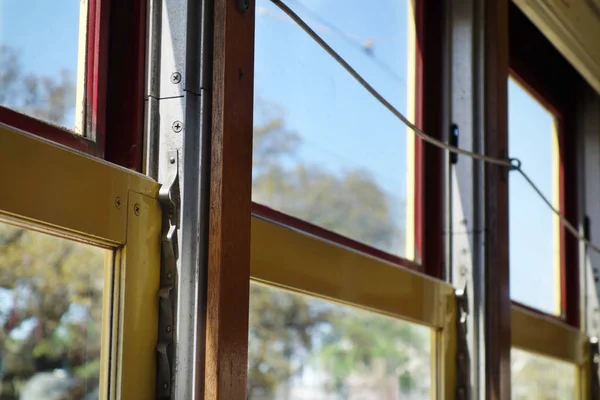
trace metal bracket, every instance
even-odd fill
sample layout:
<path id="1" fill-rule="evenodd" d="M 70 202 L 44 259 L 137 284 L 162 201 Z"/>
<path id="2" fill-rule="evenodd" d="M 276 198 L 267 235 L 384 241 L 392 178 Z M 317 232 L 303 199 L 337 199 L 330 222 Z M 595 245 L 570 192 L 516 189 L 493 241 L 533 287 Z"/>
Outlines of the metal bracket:
<path id="1" fill-rule="evenodd" d="M 455 294 L 457 315 L 456 322 L 456 349 L 457 353 L 456 366 L 457 371 L 456 380 L 456 400 L 467 400 L 471 398 L 470 381 L 470 358 L 467 337 L 467 327 L 469 311 L 469 303 L 467 293 L 468 293 L 466 286 L 463 290 L 456 290 Z"/>
<path id="2" fill-rule="evenodd" d="M 157 352 L 157 383 L 156 398 L 160 400 L 171 399 L 172 365 L 172 348 L 174 333 L 174 318 L 173 303 L 171 299 L 171 292 L 174 286 L 176 277 L 176 265 L 178 252 L 177 247 L 178 202 L 179 192 L 178 184 L 179 168 L 179 156 L 177 150 L 168 153 L 169 158 L 166 181 L 159 191 L 159 199 L 162 209 L 161 265 L 160 287 L 158 292 L 159 306 L 159 318 Z"/>
<path id="3" fill-rule="evenodd" d="M 237 0 L 237 7 L 239 12 L 243 14 L 247 13 L 249 9 L 250 5 L 250 0 Z"/>

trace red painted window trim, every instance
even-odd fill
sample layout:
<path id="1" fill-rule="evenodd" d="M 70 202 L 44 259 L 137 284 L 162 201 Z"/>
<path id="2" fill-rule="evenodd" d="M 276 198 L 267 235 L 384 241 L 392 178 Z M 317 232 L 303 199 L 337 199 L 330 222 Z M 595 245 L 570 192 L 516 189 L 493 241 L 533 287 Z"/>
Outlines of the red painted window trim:
<path id="1" fill-rule="evenodd" d="M 442 151 L 425 143 L 417 136 L 415 143 L 415 251 L 417 262 L 398 257 L 331 231 L 254 202 L 251 209 L 254 215 L 306 232 L 310 234 L 383 260 L 439 278 L 443 278 L 443 184 Z M 415 124 L 435 137 L 442 138 L 442 103 L 442 42 L 439 38 L 443 36 L 443 6 L 436 0 L 420 0 L 416 1 L 415 16 L 417 38 L 416 55 L 416 63 Z"/>
<path id="2" fill-rule="evenodd" d="M 133 170 L 142 171 L 144 134 L 145 86 L 146 30 L 146 0 L 130 0 L 117 2 L 111 7 L 108 43 L 108 56 L 106 73 L 105 122 L 103 128 L 106 132 L 104 146 L 106 160 Z"/>
<path id="3" fill-rule="evenodd" d="M 18 112 L 0 105 L 0 123 L 13 127 L 17 129 L 69 147 L 88 154 L 96 155 L 96 143 L 80 135 L 74 134 L 66 129 L 40 120 Z"/>
<path id="4" fill-rule="evenodd" d="M 417 137 L 416 142 L 416 183 L 417 187 L 415 237 L 417 241 L 417 253 L 426 274 L 444 280 L 445 265 L 444 254 L 444 180 L 443 151 Z M 435 0 L 419 0 L 417 4 L 416 13 L 417 47 L 419 55 L 417 59 L 417 108 L 416 123 L 421 129 L 437 139 L 444 140 L 443 113 L 443 58 L 444 16 L 445 3 Z"/>
<path id="5" fill-rule="evenodd" d="M 90 0 L 88 7 L 88 19 L 86 53 L 85 119 L 85 136 L 77 135 L 64 128 L 0 106 L 0 123 L 8 125 L 29 133 L 136 170 L 141 170 L 143 145 L 144 79 L 146 5 L 144 0 L 134 0 L 126 2 L 119 2 L 117 6 L 111 7 L 111 2 L 117 0 Z"/>
<path id="6" fill-rule="evenodd" d="M 100 3 L 108 3 L 108 1 L 92 0 L 88 6 L 88 20 L 86 44 L 86 80 L 85 119 L 84 124 L 85 136 L 77 135 L 65 128 L 40 120 L 28 115 L 0 106 L 0 122 L 24 131 L 64 145 L 68 146 L 95 156 L 103 157 L 103 130 L 96 127 L 103 122 L 102 107 L 98 106 L 97 102 L 102 99 L 100 92 L 105 83 L 102 79 L 102 73 L 105 69 L 102 63 L 104 55 L 102 51 L 100 20 L 106 20 L 103 14 L 106 7 Z M 92 124 L 88 124 L 89 116 L 94 116 Z M 99 79 L 95 80 L 93 76 L 99 76 Z M 96 138 L 96 140 L 89 139 Z"/>
<path id="7" fill-rule="evenodd" d="M 575 132 L 577 95 L 579 89 L 586 83 L 574 69 L 515 5 L 511 3 L 510 14 L 510 74 L 530 93 L 557 117 L 560 155 L 559 176 L 559 204 L 560 210 L 570 222 L 576 225 L 578 210 L 577 166 L 575 140 L 566 140 L 567 132 Z M 560 232 L 560 283 L 561 316 L 557 318 L 575 327 L 580 325 L 579 304 L 579 243 L 562 225 Z M 535 312 L 546 314 L 538 310 L 518 304 Z M 548 314 L 551 317 L 558 317 Z"/>

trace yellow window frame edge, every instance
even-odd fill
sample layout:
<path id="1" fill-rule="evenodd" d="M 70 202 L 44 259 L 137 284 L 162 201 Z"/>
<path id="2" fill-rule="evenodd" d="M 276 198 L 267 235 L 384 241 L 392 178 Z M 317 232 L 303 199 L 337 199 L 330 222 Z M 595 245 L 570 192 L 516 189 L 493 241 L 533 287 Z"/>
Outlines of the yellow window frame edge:
<path id="1" fill-rule="evenodd" d="M 107 260 L 106 265 L 115 267 L 105 269 L 105 285 L 103 299 L 100 399 L 147 399 L 155 396 L 157 330 L 158 326 L 158 294 L 159 283 L 161 211 L 157 200 L 159 185 L 147 177 L 0 124 L 0 180 L 5 186 L 0 192 L 0 220 L 69 239 L 98 245 L 114 250 L 113 260 Z"/>
<path id="2" fill-rule="evenodd" d="M 257 282 L 357 307 L 392 317 L 406 320 L 428 326 L 432 329 L 433 368 L 432 397 L 436 399 L 455 399 L 456 343 L 456 314 L 455 293 L 453 287 L 449 284 L 370 256 L 352 250 L 282 225 L 252 215 L 251 228 L 251 279 Z"/>
<path id="3" fill-rule="evenodd" d="M 589 392 L 592 367 L 590 357 L 590 344 L 589 337 L 583 332 L 551 317 L 527 310 L 513 303 L 511 311 L 511 339 L 513 347 L 533 353 L 563 361 L 576 365 L 577 369 L 577 399 L 589 399 L 591 395 Z"/>

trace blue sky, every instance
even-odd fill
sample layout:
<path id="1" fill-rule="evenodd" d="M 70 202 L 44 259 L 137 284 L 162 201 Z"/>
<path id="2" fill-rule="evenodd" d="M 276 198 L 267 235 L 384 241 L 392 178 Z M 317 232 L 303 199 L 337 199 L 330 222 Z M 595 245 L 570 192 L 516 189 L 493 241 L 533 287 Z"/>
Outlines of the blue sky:
<path id="1" fill-rule="evenodd" d="M 358 168 L 369 170 L 381 186 L 394 198 L 404 198 L 406 194 L 406 141 L 407 129 L 360 86 L 298 27 L 267 0 L 257 0 L 257 13 L 255 57 L 255 95 L 261 102 L 276 104 L 283 109 L 287 127 L 301 135 L 304 143 L 300 156 L 306 161 L 337 172 Z M 338 0 L 288 0 L 288 4 L 310 23 L 313 28 L 378 90 L 402 112 L 406 112 L 407 84 L 407 1 L 386 0 L 373 7 L 363 1 L 353 0 L 342 3 Z M 519 175 L 512 174 L 510 178 L 511 292 L 513 299 L 549 312 L 554 312 L 555 301 L 552 256 L 552 214 Z M 521 159 L 525 169 L 549 198 L 551 194 L 551 152 L 552 116 L 517 85 L 509 82 L 509 117 L 510 155 Z M 373 43 L 372 56 L 356 45 L 368 41 Z M 306 12 L 305 8 L 312 10 L 329 23 L 329 28 Z M 381 62 L 396 72 L 396 77 L 381 67 Z M 354 38 L 354 45 L 348 43 L 347 36 Z M 255 123 L 261 123 L 261 115 L 257 114 Z"/>
<path id="2" fill-rule="evenodd" d="M 257 0 L 255 94 L 261 103 L 275 105 L 283 114 L 287 128 L 302 136 L 299 159 L 337 173 L 360 168 L 369 171 L 394 202 L 395 212 L 402 222 L 404 213 L 402 200 L 406 195 L 406 155 L 407 129 L 361 87 L 298 27 L 267 0 Z M 380 0 L 377 7 L 363 0 L 289 0 L 288 4 L 302 16 L 377 89 L 402 112 L 406 112 L 407 81 L 407 0 Z M 53 75 L 64 67 L 76 74 L 79 1 L 0 0 L 0 43 L 16 48 L 20 51 L 22 63 L 27 72 Z M 533 306 L 549 311 L 554 309 L 554 280 L 551 253 L 551 213 L 519 177 L 514 174 L 510 178 L 511 289 L 513 298 Z M 522 159 L 524 168 L 549 196 L 551 183 L 550 156 L 551 119 L 535 101 L 531 101 L 518 87 L 511 85 L 510 90 L 510 155 Z M 306 13 L 300 4 L 316 13 L 331 25 L 326 26 Z M 264 122 L 261 111 L 256 111 L 256 123 Z M 361 45 L 368 45 L 373 52 L 367 53 Z"/>

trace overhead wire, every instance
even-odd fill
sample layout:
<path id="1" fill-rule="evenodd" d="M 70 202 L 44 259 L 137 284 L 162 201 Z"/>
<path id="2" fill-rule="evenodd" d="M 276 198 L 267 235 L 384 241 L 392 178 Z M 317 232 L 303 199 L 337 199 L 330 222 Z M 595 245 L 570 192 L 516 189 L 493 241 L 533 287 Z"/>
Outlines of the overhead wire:
<path id="1" fill-rule="evenodd" d="M 448 144 L 438 139 L 429 136 L 415 125 L 388 101 L 374 88 L 342 57 L 321 38 L 313 29 L 286 4 L 280 0 L 269 0 L 276 5 L 295 22 L 318 44 L 333 58 L 362 86 L 386 108 L 394 115 L 412 130 L 423 140 L 431 144 L 449 151 L 493 164 L 513 168 L 513 164 L 510 159 L 498 158 L 465 150 Z"/>
<path id="2" fill-rule="evenodd" d="M 316 12 L 303 4 L 297 0 L 287 0 L 293 2 L 297 8 L 301 9 L 310 17 L 329 30 L 337 35 L 350 46 L 355 48 L 368 56 L 368 58 L 382 70 L 386 72 L 390 76 L 405 86 L 407 81 L 399 75 L 386 63 L 378 58 L 373 51 L 368 48 L 357 36 L 349 33 L 339 28 L 321 16 Z"/>
<path id="3" fill-rule="evenodd" d="M 560 220 L 563 225 L 572 235 L 591 249 L 600 254 L 600 248 L 592 243 L 573 226 L 559 210 L 555 208 L 550 200 L 543 194 L 541 190 L 523 170 L 521 162 L 518 158 L 500 158 L 466 150 L 449 144 L 430 136 L 419 128 L 414 124 L 388 101 L 373 87 L 339 54 L 323 39 L 293 10 L 281 0 L 269 0 L 291 19 L 340 65 L 344 69 L 370 94 L 376 99 L 387 109 L 424 141 L 437 147 L 453 153 L 459 154 L 494 165 L 505 167 L 512 171 L 518 171 L 535 192 Z"/>

